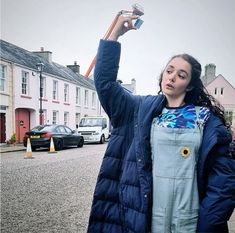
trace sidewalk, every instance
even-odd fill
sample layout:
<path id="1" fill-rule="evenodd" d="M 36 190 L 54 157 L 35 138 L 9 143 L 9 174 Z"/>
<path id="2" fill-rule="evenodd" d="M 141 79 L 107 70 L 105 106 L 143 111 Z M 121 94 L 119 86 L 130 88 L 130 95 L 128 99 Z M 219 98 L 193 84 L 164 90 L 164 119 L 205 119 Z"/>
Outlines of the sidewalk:
<path id="1" fill-rule="evenodd" d="M 19 151 L 23 151 L 27 149 L 22 145 L 24 144 L 10 144 L 2 143 L 4 144 L 0 144 L 0 153 L 12 152 Z"/>

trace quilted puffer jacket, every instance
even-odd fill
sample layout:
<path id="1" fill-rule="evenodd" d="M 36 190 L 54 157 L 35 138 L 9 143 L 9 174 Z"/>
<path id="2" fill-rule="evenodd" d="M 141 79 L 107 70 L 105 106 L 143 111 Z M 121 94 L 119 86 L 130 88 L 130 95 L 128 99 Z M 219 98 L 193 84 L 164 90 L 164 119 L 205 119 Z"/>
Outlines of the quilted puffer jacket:
<path id="1" fill-rule="evenodd" d="M 102 163 L 95 188 L 88 228 L 88 233 L 144 233 L 151 232 L 152 184 L 152 168 L 150 138 L 150 131 L 152 119 L 160 113 L 165 105 L 165 98 L 163 95 L 151 96 L 133 96 L 123 89 L 120 84 L 116 81 L 119 65 L 121 46 L 118 42 L 100 40 L 95 69 L 95 83 L 99 98 L 104 109 L 110 118 L 113 129 Z M 228 150 L 231 137 L 219 119 L 211 113 L 204 130 L 204 136 L 200 151 L 198 165 L 198 183 L 200 198 L 200 211 L 198 225 L 198 232 L 228 232 L 227 222 L 234 208 L 235 186 L 235 168 L 234 161 L 230 159 Z"/>

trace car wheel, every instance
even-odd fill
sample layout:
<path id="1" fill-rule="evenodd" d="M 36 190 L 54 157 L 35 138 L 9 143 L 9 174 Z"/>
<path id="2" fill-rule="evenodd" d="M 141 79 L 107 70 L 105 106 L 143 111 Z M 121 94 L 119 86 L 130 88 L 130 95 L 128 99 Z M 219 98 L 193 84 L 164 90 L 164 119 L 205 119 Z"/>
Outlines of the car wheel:
<path id="1" fill-rule="evenodd" d="M 32 148 L 31 146 L 32 151 L 36 151 L 37 147 L 32 146 Z"/>
<path id="2" fill-rule="evenodd" d="M 84 139 L 82 138 L 81 138 L 78 143 L 77 146 L 78 147 L 83 147 L 84 143 Z"/>
<path id="3" fill-rule="evenodd" d="M 58 151 L 63 149 L 63 145 L 62 140 L 58 140 L 55 145 L 55 149 Z"/>
<path id="4" fill-rule="evenodd" d="M 103 134 L 100 139 L 100 144 L 104 144 L 105 142 L 105 138 Z"/>

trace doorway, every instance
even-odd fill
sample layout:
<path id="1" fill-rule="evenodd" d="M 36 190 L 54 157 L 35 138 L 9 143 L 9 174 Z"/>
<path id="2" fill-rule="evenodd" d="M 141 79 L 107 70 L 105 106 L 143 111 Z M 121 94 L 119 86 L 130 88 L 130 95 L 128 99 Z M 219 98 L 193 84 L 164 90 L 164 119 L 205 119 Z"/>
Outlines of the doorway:
<path id="1" fill-rule="evenodd" d="M 5 143 L 6 141 L 6 113 L 0 113 L 0 143 Z"/>
<path id="2" fill-rule="evenodd" d="M 23 139 L 26 132 L 29 131 L 30 127 L 30 113 L 28 109 L 16 109 L 15 113 L 16 115 L 16 132 L 18 143 L 23 143 Z"/>

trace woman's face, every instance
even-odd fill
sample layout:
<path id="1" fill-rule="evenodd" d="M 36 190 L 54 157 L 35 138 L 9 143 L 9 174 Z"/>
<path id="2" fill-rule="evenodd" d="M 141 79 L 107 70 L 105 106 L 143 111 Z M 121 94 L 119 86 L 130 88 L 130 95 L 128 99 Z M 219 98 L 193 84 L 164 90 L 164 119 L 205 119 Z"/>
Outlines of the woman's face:
<path id="1" fill-rule="evenodd" d="M 161 83 L 161 87 L 163 94 L 167 97 L 175 98 L 175 99 L 179 97 L 184 97 L 186 93 L 186 89 L 188 86 L 190 82 L 191 78 L 191 65 L 181 57 L 176 57 L 171 60 L 167 65 L 163 73 L 162 81 Z"/>

